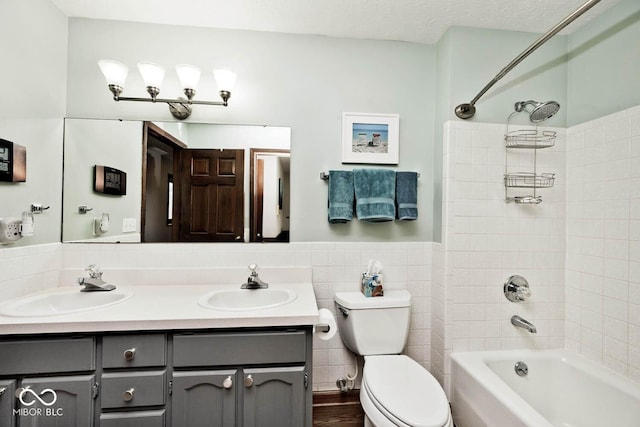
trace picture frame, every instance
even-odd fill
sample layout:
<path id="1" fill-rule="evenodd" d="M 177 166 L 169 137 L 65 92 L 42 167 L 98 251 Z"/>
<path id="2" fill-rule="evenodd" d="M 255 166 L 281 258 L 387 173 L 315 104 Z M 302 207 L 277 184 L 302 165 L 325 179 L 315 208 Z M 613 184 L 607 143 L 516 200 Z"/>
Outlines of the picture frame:
<path id="1" fill-rule="evenodd" d="M 343 116 L 342 135 L 342 163 L 392 164 L 399 164 L 399 114 L 381 114 L 344 112 Z"/>

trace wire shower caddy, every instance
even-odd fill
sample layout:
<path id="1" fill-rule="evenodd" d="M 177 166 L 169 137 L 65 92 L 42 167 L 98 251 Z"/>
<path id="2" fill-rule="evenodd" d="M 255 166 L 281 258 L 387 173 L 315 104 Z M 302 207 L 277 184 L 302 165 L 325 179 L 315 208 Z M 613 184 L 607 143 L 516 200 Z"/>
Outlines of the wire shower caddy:
<path id="1" fill-rule="evenodd" d="M 507 122 L 507 129 L 505 133 L 505 172 L 504 176 L 505 194 L 505 201 L 508 203 L 514 202 L 520 204 L 538 204 L 542 202 L 542 196 L 538 194 L 538 189 L 553 187 L 555 179 L 555 173 L 538 173 L 537 166 L 537 150 L 548 148 L 555 146 L 557 132 L 548 130 L 539 131 L 536 124 L 533 129 L 529 128 L 513 130 L 509 130 L 512 117 L 519 112 L 514 112 L 509 115 Z M 528 149 L 533 151 L 533 170 L 522 172 L 510 172 L 509 163 L 509 151 L 512 149 Z M 510 189 L 530 189 L 532 193 L 521 195 L 510 195 Z"/>

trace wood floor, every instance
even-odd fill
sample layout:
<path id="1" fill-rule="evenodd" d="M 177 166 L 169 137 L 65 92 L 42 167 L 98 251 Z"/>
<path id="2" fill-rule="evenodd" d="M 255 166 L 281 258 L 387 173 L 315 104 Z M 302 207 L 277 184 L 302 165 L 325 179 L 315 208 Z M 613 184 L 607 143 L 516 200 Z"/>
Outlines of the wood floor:
<path id="1" fill-rule="evenodd" d="M 313 427 L 335 426 L 346 427 L 362 427 L 364 423 L 364 414 L 359 401 L 359 390 L 353 390 L 347 393 L 342 393 L 338 391 L 324 392 L 315 392 L 313 395 Z"/>

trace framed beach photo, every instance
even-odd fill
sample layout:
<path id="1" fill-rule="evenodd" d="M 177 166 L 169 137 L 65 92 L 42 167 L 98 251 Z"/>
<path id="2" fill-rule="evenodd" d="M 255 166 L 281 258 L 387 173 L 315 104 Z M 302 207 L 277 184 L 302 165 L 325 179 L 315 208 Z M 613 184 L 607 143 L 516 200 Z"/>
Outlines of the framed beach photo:
<path id="1" fill-rule="evenodd" d="M 399 160 L 399 114 L 348 113 L 343 113 L 342 154 L 342 163 L 394 164 L 398 164 Z"/>

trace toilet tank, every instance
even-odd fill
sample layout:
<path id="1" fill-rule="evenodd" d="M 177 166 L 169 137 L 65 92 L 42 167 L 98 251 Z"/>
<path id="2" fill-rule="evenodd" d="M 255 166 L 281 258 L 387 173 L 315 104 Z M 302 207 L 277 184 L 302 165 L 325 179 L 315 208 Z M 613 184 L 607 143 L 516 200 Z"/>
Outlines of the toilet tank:
<path id="1" fill-rule="evenodd" d="M 402 352 L 407 340 L 409 327 L 411 296 L 407 290 L 385 290 L 383 297 L 366 297 L 360 292 L 340 292 L 335 294 L 336 314 L 338 330 L 344 344 L 353 352 L 360 355 L 398 354 Z"/>

